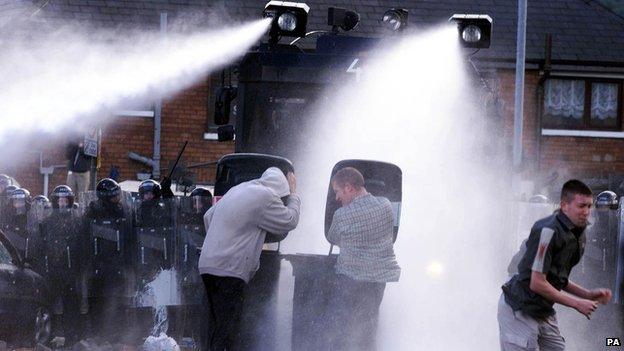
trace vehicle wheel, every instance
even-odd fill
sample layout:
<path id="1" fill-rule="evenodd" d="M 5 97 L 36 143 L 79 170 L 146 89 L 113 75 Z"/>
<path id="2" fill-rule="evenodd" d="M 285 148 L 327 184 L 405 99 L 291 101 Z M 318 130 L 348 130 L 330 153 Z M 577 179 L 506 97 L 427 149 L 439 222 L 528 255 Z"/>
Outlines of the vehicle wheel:
<path id="1" fill-rule="evenodd" d="M 51 334 L 51 315 L 48 309 L 43 307 L 39 307 L 37 311 L 35 318 L 34 333 L 34 344 L 40 344 L 45 345 L 49 341 Z"/>

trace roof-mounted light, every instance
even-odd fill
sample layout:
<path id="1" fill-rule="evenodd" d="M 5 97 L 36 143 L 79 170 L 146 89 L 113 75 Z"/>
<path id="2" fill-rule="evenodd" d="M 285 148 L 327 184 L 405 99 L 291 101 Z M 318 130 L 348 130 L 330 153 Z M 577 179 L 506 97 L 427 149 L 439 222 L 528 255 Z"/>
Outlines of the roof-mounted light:
<path id="1" fill-rule="evenodd" d="M 386 29 L 395 32 L 403 31 L 407 27 L 408 21 L 408 12 L 406 9 L 398 8 L 393 8 L 385 12 L 381 20 Z"/>
<path id="2" fill-rule="evenodd" d="M 459 37 L 462 46 L 470 48 L 489 48 L 491 43 L 492 21 L 491 17 L 489 15 L 467 14 L 454 14 L 448 21 L 456 22 L 458 27 Z"/>
<path id="3" fill-rule="evenodd" d="M 356 12 L 342 8 L 330 7 L 328 9 L 328 25 L 333 27 L 334 32 L 338 32 L 338 27 L 344 31 L 349 31 L 355 28 L 358 24 L 360 20 L 360 15 Z"/>
<path id="4" fill-rule="evenodd" d="M 310 8 L 304 3 L 281 1 L 271 1 L 267 3 L 263 12 L 263 17 L 273 19 L 269 33 L 269 41 L 274 44 L 278 42 L 281 37 L 303 37 L 306 33 L 307 19 Z"/>

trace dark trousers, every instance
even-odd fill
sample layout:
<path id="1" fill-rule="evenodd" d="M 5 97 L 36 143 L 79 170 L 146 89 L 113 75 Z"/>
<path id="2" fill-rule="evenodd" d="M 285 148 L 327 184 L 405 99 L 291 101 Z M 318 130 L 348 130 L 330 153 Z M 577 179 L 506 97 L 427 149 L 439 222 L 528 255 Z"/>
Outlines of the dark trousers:
<path id="1" fill-rule="evenodd" d="M 329 303 L 328 314 L 329 325 L 330 350 L 375 350 L 377 328 L 380 304 L 383 298 L 386 283 L 358 281 L 341 274 L 337 274 L 334 288 Z"/>
<path id="2" fill-rule="evenodd" d="M 240 343 L 240 326 L 245 288 L 246 284 L 242 279 L 231 277 L 221 277 L 203 273 L 202 277 L 207 295 L 209 312 L 207 345 L 203 346 L 205 350 L 214 351 L 227 351 L 238 350 Z"/>

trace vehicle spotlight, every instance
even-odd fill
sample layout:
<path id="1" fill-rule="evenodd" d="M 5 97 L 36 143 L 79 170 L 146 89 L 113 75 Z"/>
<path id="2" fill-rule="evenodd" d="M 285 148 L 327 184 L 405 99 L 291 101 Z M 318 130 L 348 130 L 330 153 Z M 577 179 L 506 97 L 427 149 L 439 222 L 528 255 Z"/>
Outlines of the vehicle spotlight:
<path id="1" fill-rule="evenodd" d="M 356 12 L 344 9 L 345 8 L 328 7 L 328 25 L 332 26 L 334 32 L 338 32 L 338 28 L 340 28 L 344 31 L 349 31 L 355 28 L 358 24 L 360 20 L 360 15 Z"/>
<path id="2" fill-rule="evenodd" d="M 462 46 L 470 48 L 486 48 L 490 47 L 492 26 L 492 18 L 488 15 L 464 14 L 454 14 L 449 20 L 457 23 L 460 39 Z"/>
<path id="3" fill-rule="evenodd" d="M 267 3 L 263 12 L 263 18 L 271 18 L 272 22 L 269 34 L 269 42 L 275 44 L 279 41 L 280 37 L 305 37 L 308 15 L 310 8 L 304 3 L 281 1 L 271 1 Z"/>
<path id="4" fill-rule="evenodd" d="M 384 26 L 391 31 L 397 32 L 402 31 L 407 27 L 408 21 L 408 12 L 406 9 L 398 8 L 394 8 L 385 12 L 381 20 Z"/>
<path id="5" fill-rule="evenodd" d="M 596 200 L 595 202 L 596 208 L 607 209 L 615 210 L 618 209 L 619 203 L 617 194 L 615 192 L 606 190 L 600 193 L 596 196 Z"/>

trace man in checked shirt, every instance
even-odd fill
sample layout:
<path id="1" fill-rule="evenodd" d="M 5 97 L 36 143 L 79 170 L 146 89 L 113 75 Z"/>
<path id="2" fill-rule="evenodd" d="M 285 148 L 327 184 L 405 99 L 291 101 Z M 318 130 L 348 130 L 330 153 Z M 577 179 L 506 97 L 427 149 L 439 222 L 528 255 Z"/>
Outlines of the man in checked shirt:
<path id="1" fill-rule="evenodd" d="M 364 186 L 364 178 L 356 168 L 347 167 L 338 171 L 331 180 L 331 185 L 342 207 L 336 210 L 327 237 L 330 242 L 341 248 L 335 269 L 337 274 L 336 282 L 330 302 L 330 311 L 333 315 L 330 339 L 332 350 L 374 350 L 379 308 L 384 293 L 386 282 L 395 282 L 399 280 L 400 272 L 393 249 L 393 214 L 391 204 L 387 198 L 370 195 Z"/>

